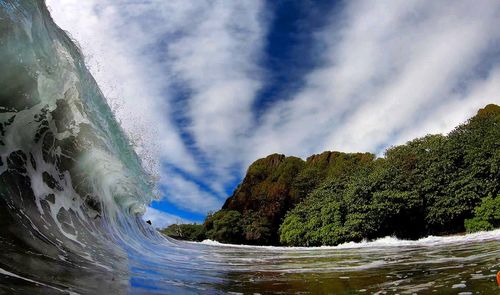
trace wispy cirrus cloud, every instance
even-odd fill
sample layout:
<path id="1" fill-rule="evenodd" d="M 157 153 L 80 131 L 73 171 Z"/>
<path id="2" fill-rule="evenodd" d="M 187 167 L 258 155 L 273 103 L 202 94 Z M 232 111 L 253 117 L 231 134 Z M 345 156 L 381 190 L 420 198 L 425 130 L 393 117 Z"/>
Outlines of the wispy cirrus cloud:
<path id="1" fill-rule="evenodd" d="M 267 45 L 282 42 L 279 20 L 275 6 L 259 1 L 244 2 L 229 1 L 105 1 L 47 0 L 57 23 L 72 34 L 81 44 L 92 71 L 111 103 L 117 104 L 116 113 L 125 129 L 138 142 L 137 146 L 160 172 L 164 196 L 169 204 L 182 211 L 203 214 L 220 206 L 249 163 L 259 157 L 276 152 L 303 156 L 328 150 L 381 152 L 384 148 L 429 133 L 448 132 L 487 103 L 500 101 L 500 3 L 496 1 L 372 1 L 364 0 L 334 3 L 321 15 L 316 12 L 309 18 L 287 20 L 300 28 L 308 29 L 311 39 L 300 38 L 279 50 L 268 50 Z M 294 91 L 280 91 L 287 97 L 273 96 L 273 91 L 264 92 L 271 97 L 262 98 L 262 89 L 287 88 L 272 78 L 274 69 L 266 61 L 277 61 L 280 54 L 292 55 L 278 67 L 302 82 L 294 84 Z M 294 73 L 294 60 L 310 59 L 309 68 Z M 324 19 L 319 27 L 304 24 L 315 22 L 318 16 Z M 302 9 L 314 9 L 314 2 L 308 2 Z M 272 102 L 256 107 L 256 101 Z"/>
<path id="2" fill-rule="evenodd" d="M 225 168 L 234 164 L 233 158 L 224 156 L 225 149 L 234 155 L 239 146 L 233 139 L 251 127 L 250 104 L 260 86 L 259 67 L 255 62 L 258 58 L 265 27 L 262 1 L 242 3 L 219 1 L 105 1 L 48 0 L 47 3 L 56 22 L 80 43 L 91 71 L 114 109 L 116 117 L 135 144 L 137 150 L 151 170 L 162 176 L 159 183 L 166 199 L 180 208 L 190 212 L 204 212 L 217 208 L 226 196 L 224 180 L 238 176 L 229 175 Z"/>
<path id="3" fill-rule="evenodd" d="M 473 114 L 476 109 L 486 103 L 500 100 L 499 92 L 491 89 L 488 96 L 472 95 L 481 84 L 491 85 L 500 64 L 486 62 L 496 56 L 498 62 L 498 48 L 500 33 L 496 28 L 500 23 L 499 4 L 490 1 L 480 2 L 462 1 L 425 3 L 421 1 L 386 1 L 382 2 L 366 1 L 351 1 L 343 10 L 319 35 L 317 42 L 326 50 L 318 57 L 324 64 L 307 74 L 305 87 L 290 100 L 279 104 L 267 113 L 266 122 L 257 133 L 256 142 L 264 142 L 262 155 L 274 150 L 284 150 L 290 153 L 300 154 L 327 149 L 378 151 L 382 147 L 404 142 L 415 136 L 421 136 L 429 132 L 446 132 Z M 442 110 L 448 115 L 446 124 L 441 119 L 443 115 L 435 110 Z M 429 124 L 435 127 L 428 129 L 420 127 Z"/>
<path id="4" fill-rule="evenodd" d="M 113 109 L 117 118 L 136 146 L 143 159 L 147 159 L 150 171 L 157 172 L 160 160 L 165 160 L 182 166 L 189 171 L 196 171 L 195 161 L 187 150 L 169 117 L 165 115 L 170 110 L 168 89 L 169 81 L 169 73 L 165 71 L 166 64 L 158 59 L 157 52 L 153 49 L 159 41 L 159 37 L 166 34 L 173 25 L 158 22 L 159 26 L 150 26 L 140 18 L 162 20 L 161 11 L 156 11 L 149 1 L 126 1 L 96 0 L 88 1 L 68 0 L 58 1 L 48 0 L 47 4 L 57 24 L 68 32 L 79 44 L 84 52 L 87 65 Z M 179 10 L 185 10 L 184 6 L 180 5 Z M 168 153 L 164 152 L 168 146 Z"/>

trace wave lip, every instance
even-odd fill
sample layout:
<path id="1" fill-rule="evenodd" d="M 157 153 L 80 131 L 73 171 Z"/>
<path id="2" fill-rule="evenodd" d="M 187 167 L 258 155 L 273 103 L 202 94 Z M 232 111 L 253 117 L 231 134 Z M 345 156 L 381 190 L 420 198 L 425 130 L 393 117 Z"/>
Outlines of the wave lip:
<path id="1" fill-rule="evenodd" d="M 129 271 L 127 250 L 147 240 L 138 233 L 145 231 L 137 218 L 153 198 L 154 180 L 143 168 L 141 160 L 113 114 L 97 84 L 85 66 L 84 56 L 68 35 L 54 23 L 43 0 L 0 0 L 0 225 L 0 264 L 4 276 L 9 275 L 6 283 L 0 283 L 0 294 L 9 282 L 24 279 L 25 283 L 42 282 L 49 293 L 60 289 L 85 293 L 122 293 L 127 288 Z"/>
<path id="2" fill-rule="evenodd" d="M 418 289 L 412 280 L 437 281 L 444 286 L 453 286 L 466 280 L 466 290 L 477 280 L 491 277 L 499 266 L 490 262 L 498 253 L 499 230 L 461 236 L 424 238 L 416 241 L 404 241 L 390 237 L 358 243 L 348 243 L 332 247 L 282 247 L 230 245 L 209 241 L 189 243 L 163 238 L 151 227 L 146 226 L 139 216 L 143 205 L 151 200 L 152 180 L 142 167 L 141 162 L 113 115 L 96 83 L 85 67 L 83 56 L 67 35 L 53 23 L 43 0 L 2 0 L 0 4 L 0 148 L 0 272 L 0 293 L 10 293 L 18 287 L 19 293 L 34 294 L 54 293 L 119 294 L 128 292 L 173 294 L 194 293 L 258 293 L 279 288 L 285 293 L 307 292 L 320 282 L 328 285 L 317 292 L 340 287 L 348 291 L 367 290 L 374 293 L 381 289 L 405 292 Z M 376 281 L 366 281 L 367 270 L 376 277 Z M 456 278 L 457 269 L 468 278 Z M 350 284 L 337 283 L 337 279 Z"/>

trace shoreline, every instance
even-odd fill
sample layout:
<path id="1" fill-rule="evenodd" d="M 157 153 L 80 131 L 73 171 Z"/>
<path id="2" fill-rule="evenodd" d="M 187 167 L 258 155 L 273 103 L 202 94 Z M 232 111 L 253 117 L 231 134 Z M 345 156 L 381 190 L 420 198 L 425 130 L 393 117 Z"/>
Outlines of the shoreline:
<path id="1" fill-rule="evenodd" d="M 298 247 L 290 246 L 273 246 L 257 245 L 235 244 L 226 244 L 211 240 L 205 240 L 201 242 L 188 241 L 173 239 L 177 241 L 186 242 L 192 244 L 219 247 L 248 248 L 283 250 L 320 250 L 351 249 L 384 247 L 397 247 L 404 246 L 427 247 L 439 245 L 453 244 L 459 242 L 468 242 L 494 240 L 500 240 L 500 228 L 489 231 L 483 231 L 472 233 L 463 233 L 439 236 L 432 235 L 415 240 L 403 240 L 388 236 L 369 241 L 365 240 L 358 242 L 349 242 L 333 246 L 314 246 L 306 247 L 302 246 Z"/>

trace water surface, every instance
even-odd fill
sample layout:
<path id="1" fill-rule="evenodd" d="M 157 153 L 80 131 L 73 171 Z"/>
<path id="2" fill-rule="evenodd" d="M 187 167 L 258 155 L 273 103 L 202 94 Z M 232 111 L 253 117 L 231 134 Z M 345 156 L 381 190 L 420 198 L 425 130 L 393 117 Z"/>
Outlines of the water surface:
<path id="1" fill-rule="evenodd" d="M 383 292 L 392 293 L 425 293 L 454 294 L 468 292 L 493 295 L 499 291 L 494 280 L 499 269 L 500 245 L 500 231 L 444 238 L 432 237 L 412 242 L 386 238 L 377 241 L 320 248 L 259 247 L 223 245 L 212 242 L 198 243 L 181 242 L 165 238 L 140 218 L 154 194 L 154 178 L 145 171 L 132 145 L 116 120 L 97 84 L 86 68 L 83 55 L 66 33 L 56 26 L 42 0 L 0 0 L 0 294 L 154 294 L 283 293 L 350 294 Z"/>
<path id="2" fill-rule="evenodd" d="M 385 238 L 373 242 L 353 243 L 332 247 L 307 248 L 267 247 L 224 245 L 215 242 L 193 243 L 165 240 L 144 250 L 145 255 L 140 255 L 132 259 L 131 289 L 136 293 L 149 292 L 166 293 L 188 289 L 194 293 L 201 292 L 229 292 L 245 294 L 289 293 L 318 294 L 386 294 L 414 294 L 427 294 L 435 292 L 439 294 L 494 294 L 499 291 L 495 277 L 500 268 L 500 230 L 491 232 L 451 237 L 430 237 L 416 241 L 403 241 L 392 238 Z"/>

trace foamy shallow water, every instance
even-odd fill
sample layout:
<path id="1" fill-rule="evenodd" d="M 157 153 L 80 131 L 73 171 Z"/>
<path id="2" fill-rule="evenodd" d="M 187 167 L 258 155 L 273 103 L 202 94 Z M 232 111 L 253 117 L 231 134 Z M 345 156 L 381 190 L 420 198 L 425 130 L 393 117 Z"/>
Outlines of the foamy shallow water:
<path id="1" fill-rule="evenodd" d="M 173 241 L 169 239 L 157 245 L 154 254 L 137 257 L 133 261 L 137 271 L 132 274 L 132 293 L 156 293 L 181 291 L 247 294 L 286 293 L 336 294 L 341 293 L 385 293 L 394 294 L 431 293 L 435 292 L 455 294 L 469 292 L 476 294 L 494 294 L 498 289 L 495 279 L 496 273 L 500 268 L 500 230 L 459 236 L 439 237 L 429 237 L 414 241 L 404 241 L 389 237 L 370 242 L 350 243 L 333 247 L 279 247 L 236 245 L 227 245 L 208 240 L 200 243 Z M 167 246 L 169 250 L 162 253 L 161 246 Z"/>
<path id="2" fill-rule="evenodd" d="M 449 243 L 461 243 L 469 241 L 476 242 L 483 240 L 494 240 L 500 238 L 500 228 L 492 231 L 479 232 L 465 235 L 437 236 L 430 236 L 416 240 L 401 240 L 394 237 L 386 237 L 374 240 L 375 241 L 350 242 L 334 246 L 306 247 L 287 247 L 265 246 L 242 245 L 234 244 L 226 244 L 211 240 L 205 240 L 199 244 L 215 246 L 231 247 L 252 248 L 289 251 L 306 250 L 344 249 L 359 248 L 388 247 L 411 246 L 424 246 L 431 247 L 437 245 L 443 245 Z M 199 242 L 190 242 L 196 244 Z"/>

